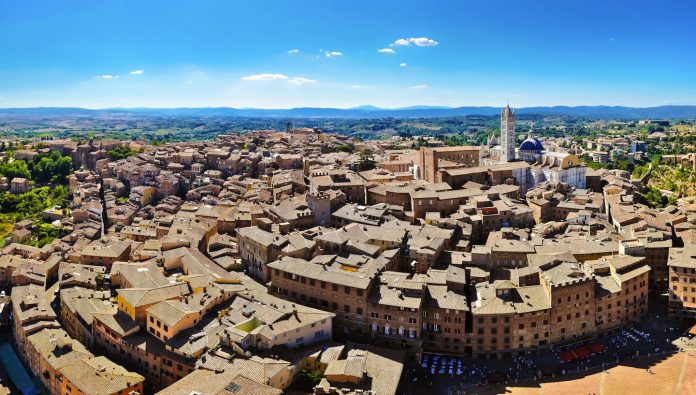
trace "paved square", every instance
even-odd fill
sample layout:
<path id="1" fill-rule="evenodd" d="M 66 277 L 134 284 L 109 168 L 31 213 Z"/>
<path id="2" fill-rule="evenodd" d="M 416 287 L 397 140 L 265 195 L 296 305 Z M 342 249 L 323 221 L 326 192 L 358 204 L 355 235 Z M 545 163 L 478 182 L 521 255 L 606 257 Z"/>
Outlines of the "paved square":
<path id="1" fill-rule="evenodd" d="M 500 386 L 483 388 L 469 387 L 467 394 L 504 394 L 525 395 L 529 394 L 590 395 L 599 394 L 603 395 L 624 394 L 638 395 L 679 394 L 696 394 L 696 366 L 696 352 L 691 351 L 687 353 L 677 353 L 664 358 L 646 358 L 614 367 L 606 371 L 584 376 L 568 377 L 566 381 L 546 381 L 525 386 L 509 387 Z"/>

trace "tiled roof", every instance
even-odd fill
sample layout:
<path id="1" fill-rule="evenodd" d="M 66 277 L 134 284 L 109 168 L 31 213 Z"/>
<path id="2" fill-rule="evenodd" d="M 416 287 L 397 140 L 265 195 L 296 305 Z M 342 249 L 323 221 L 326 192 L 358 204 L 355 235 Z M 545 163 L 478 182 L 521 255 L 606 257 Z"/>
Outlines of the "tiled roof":
<path id="1" fill-rule="evenodd" d="M 144 381 L 144 377 L 137 373 L 128 371 L 122 367 L 113 363 L 104 357 L 95 357 L 93 358 L 80 360 L 62 369 L 62 375 L 84 395 L 109 395 L 120 392 Z"/>

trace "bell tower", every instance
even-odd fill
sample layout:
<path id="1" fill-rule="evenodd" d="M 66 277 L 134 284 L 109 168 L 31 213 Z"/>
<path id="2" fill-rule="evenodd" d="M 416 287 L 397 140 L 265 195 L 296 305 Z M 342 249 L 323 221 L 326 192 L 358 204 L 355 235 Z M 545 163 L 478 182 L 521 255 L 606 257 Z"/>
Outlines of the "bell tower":
<path id="1" fill-rule="evenodd" d="M 500 160 L 501 162 L 505 163 L 515 159 L 515 113 L 510 109 L 509 104 L 501 111 L 501 140 L 502 154 Z"/>

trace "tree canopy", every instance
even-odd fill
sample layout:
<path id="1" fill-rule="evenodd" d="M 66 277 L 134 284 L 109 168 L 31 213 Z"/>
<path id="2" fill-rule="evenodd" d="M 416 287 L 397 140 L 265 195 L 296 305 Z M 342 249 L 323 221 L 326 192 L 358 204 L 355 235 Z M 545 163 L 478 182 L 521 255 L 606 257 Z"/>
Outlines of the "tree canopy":
<path id="1" fill-rule="evenodd" d="M 61 156 L 58 151 L 51 151 L 51 153 L 46 155 L 40 155 L 36 158 L 31 166 L 31 173 L 32 179 L 38 182 L 45 183 L 50 182 L 64 184 L 73 169 L 71 156 Z"/>
<path id="2" fill-rule="evenodd" d="M 18 177 L 28 178 L 27 179 L 31 178 L 31 174 L 28 167 L 26 162 L 20 160 L 16 161 L 8 162 L 0 164 L 0 175 L 7 177 L 8 179 L 12 179 Z"/>
<path id="3" fill-rule="evenodd" d="M 109 156 L 113 161 L 123 159 L 141 152 L 143 151 L 138 150 L 134 150 L 129 147 L 117 146 L 113 149 L 108 151 Z"/>
<path id="4" fill-rule="evenodd" d="M 376 166 L 372 151 L 366 148 L 363 148 L 360 153 L 360 159 L 357 168 L 360 172 L 374 169 Z"/>

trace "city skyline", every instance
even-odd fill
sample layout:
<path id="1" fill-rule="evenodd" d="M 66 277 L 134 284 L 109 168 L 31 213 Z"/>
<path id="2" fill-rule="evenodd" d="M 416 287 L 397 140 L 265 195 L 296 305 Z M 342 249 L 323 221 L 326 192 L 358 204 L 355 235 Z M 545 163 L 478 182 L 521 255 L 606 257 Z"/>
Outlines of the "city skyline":
<path id="1" fill-rule="evenodd" d="M 498 2 L 491 4 L 448 2 L 435 5 L 420 1 L 407 1 L 396 5 L 385 2 L 303 2 L 299 5 L 281 2 L 235 2 L 173 3 L 151 2 L 143 4 L 127 1 L 96 4 L 75 1 L 68 5 L 5 3 L 0 6 L 0 43 L 8 60 L 0 65 L 0 107 L 71 106 L 90 108 L 129 107 L 217 107 L 268 108 L 317 107 L 348 108 L 365 105 L 393 108 L 413 106 L 498 106 L 510 100 L 517 107 L 565 105 L 619 105 L 643 107 L 678 104 L 696 104 L 696 79 L 692 72 L 695 29 L 688 18 L 692 4 L 668 2 L 659 6 L 637 2 L 567 4 Z"/>

